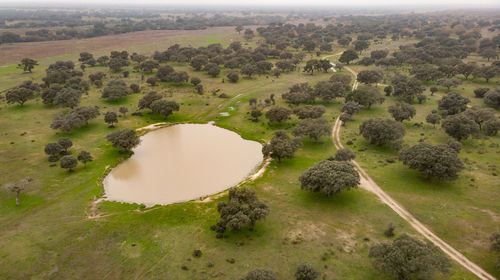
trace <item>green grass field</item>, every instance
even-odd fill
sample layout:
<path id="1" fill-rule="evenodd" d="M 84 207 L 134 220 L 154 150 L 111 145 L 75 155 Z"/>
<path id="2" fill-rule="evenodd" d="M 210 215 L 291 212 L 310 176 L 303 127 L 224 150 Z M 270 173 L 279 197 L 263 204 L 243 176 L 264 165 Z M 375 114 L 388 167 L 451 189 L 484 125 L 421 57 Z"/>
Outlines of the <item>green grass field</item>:
<path id="1" fill-rule="evenodd" d="M 282 279 L 291 279 L 298 264 L 306 262 L 316 267 L 326 279 L 389 279 L 373 268 L 367 255 L 369 248 L 376 242 L 391 240 L 382 234 L 390 222 L 396 226 L 396 234 L 409 233 L 418 236 L 407 223 L 369 192 L 357 189 L 330 198 L 300 190 L 299 175 L 315 163 L 335 154 L 335 149 L 329 137 L 325 137 L 318 143 L 307 140 L 294 159 L 271 163 L 264 176 L 248 184 L 270 208 L 270 215 L 256 226 L 255 230 L 229 234 L 229 238 L 217 239 L 209 227 L 217 222 L 216 202 L 226 199 L 225 195 L 208 202 L 195 201 L 145 209 L 139 205 L 105 202 L 93 206 L 94 201 L 103 194 L 101 182 L 107 166 L 114 166 L 125 158 L 104 139 L 113 129 L 108 128 L 101 116 L 69 135 L 54 131 L 49 127 L 55 115 L 65 110 L 45 106 L 38 97 L 22 106 L 0 103 L 0 185 L 29 176 L 36 180 L 21 197 L 21 206 L 16 208 L 13 193 L 0 191 L 0 279 L 236 279 L 254 268 L 274 269 Z M 499 136 L 465 141 L 461 157 L 471 162 L 457 181 L 446 183 L 422 180 L 417 174 L 399 163 L 385 164 L 384 159 L 397 156 L 393 151 L 368 145 L 357 133 L 358 123 L 369 117 L 388 115 L 385 108 L 395 101 L 390 97 L 384 104 L 360 112 L 342 129 L 342 141 L 354 140 L 351 148 L 368 147 L 366 151 L 357 153 L 357 159 L 379 185 L 446 241 L 494 275 L 499 276 L 494 267 L 496 260 L 488 248 L 488 236 L 499 229 L 498 181 L 489 166 L 499 164 L 498 147 L 490 148 L 491 143 L 500 144 Z M 151 89 L 163 92 L 172 92 L 172 98 L 181 103 L 181 110 L 168 118 L 169 122 L 206 122 L 214 120 L 217 125 L 237 132 L 247 139 L 266 142 L 277 128 L 292 128 L 297 121 L 294 117 L 281 126 L 270 127 L 264 117 L 255 123 L 248 120 L 248 98 L 264 99 L 274 92 L 278 104 L 284 105 L 279 95 L 294 83 L 326 80 L 331 74 L 316 74 L 312 76 L 297 72 L 284 74 L 279 78 L 260 76 L 241 80 L 235 84 L 221 82 L 228 69 L 214 79 L 185 65 L 172 64 L 176 70 L 184 70 L 202 79 L 207 92 L 200 97 L 191 86 L 162 85 Z M 90 151 L 96 160 L 69 173 L 58 167 L 51 167 L 43 150 L 44 144 L 68 135 L 73 141 L 72 154 L 85 150 Z M 435 144 L 445 142 L 447 137 L 441 130 L 426 124 L 420 129 L 411 124 L 422 121 L 427 112 L 435 108 L 440 92 L 425 104 L 417 106 L 417 117 L 405 125 L 407 129 L 406 142 L 413 143 L 424 137 Z M 78 54 L 43 58 L 33 74 L 23 74 L 14 66 L 0 67 L 0 90 L 8 89 L 27 79 L 41 80 L 45 67 L 56 60 L 77 58 Z M 226 44 L 238 34 L 184 38 L 147 46 L 130 46 L 125 49 L 146 53 L 164 49 L 172 43 L 191 44 L 196 46 L 219 42 Z M 117 103 L 105 102 L 100 97 L 100 90 L 92 87 L 88 96 L 83 97 L 81 105 L 98 105 L 102 112 L 127 106 L 132 113 L 143 93 L 134 94 Z M 137 128 L 165 120 L 157 115 L 146 113 L 143 117 L 133 116 L 121 117 L 115 128 Z M 476 279 L 467 271 L 455 263 L 450 273 L 438 276 L 439 279 Z M 328 103 L 325 117 L 333 123 L 340 111 L 341 102 Z M 229 100 L 210 95 L 209 90 L 217 88 L 229 95 Z M 141 73 L 132 73 L 127 82 L 140 82 Z M 469 96 L 475 86 L 468 83 L 462 91 Z M 199 248 L 203 253 L 201 258 L 193 258 L 192 251 Z M 86 74 L 107 69 L 94 67 L 87 70 Z M 99 214 L 98 218 L 88 219 L 91 212 Z M 221 117 L 220 112 L 230 112 L 230 117 Z M 184 264 L 189 270 L 180 269 Z M 236 263 L 228 262 L 233 257 Z"/>

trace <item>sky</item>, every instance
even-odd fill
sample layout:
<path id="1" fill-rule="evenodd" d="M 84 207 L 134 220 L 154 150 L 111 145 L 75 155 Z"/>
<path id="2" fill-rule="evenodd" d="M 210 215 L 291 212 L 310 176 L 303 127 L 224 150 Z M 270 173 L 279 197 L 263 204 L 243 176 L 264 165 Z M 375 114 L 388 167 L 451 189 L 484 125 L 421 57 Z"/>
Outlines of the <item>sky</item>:
<path id="1" fill-rule="evenodd" d="M 452 8 L 468 6 L 469 7 L 500 7 L 500 0 L 420 0 L 416 1 L 398 0 L 275 0 L 271 1 L 267 0 L 210 0 L 206 1 L 198 0 L 109 0 L 0 0 L 0 4 L 7 4 L 11 5 L 15 4 L 32 5 L 57 4 L 65 4 L 90 5 L 92 4 L 120 6 L 127 5 L 160 5 L 164 6 L 171 5 L 201 5 L 206 6 L 219 5 L 226 6 L 230 5 L 235 6 L 300 6 L 306 6 L 310 7 L 315 6 L 387 6 L 448 6 Z"/>

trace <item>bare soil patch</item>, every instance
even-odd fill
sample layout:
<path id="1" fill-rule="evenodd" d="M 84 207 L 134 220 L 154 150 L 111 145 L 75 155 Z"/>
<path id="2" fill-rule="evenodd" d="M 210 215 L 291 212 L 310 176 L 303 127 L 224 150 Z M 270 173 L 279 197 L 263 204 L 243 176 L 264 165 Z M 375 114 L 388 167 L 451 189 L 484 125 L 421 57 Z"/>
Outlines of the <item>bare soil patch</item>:
<path id="1" fill-rule="evenodd" d="M 152 44 L 166 40 L 170 37 L 184 35 L 191 35 L 195 36 L 226 33 L 234 31 L 234 27 L 215 27 L 202 30 L 157 30 L 141 31 L 116 35 L 111 35 L 92 38 L 69 40 L 52 41 L 19 43 L 4 45 L 0 45 L 0 65 L 16 62 L 26 57 L 35 58 L 39 58 L 83 52 L 83 51 L 94 52 L 126 49 L 131 46 Z"/>

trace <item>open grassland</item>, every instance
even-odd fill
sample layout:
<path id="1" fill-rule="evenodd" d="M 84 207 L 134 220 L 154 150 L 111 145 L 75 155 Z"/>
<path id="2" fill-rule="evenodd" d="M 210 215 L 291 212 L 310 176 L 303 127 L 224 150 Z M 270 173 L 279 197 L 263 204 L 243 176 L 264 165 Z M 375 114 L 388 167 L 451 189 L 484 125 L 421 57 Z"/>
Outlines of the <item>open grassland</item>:
<path id="1" fill-rule="evenodd" d="M 326 279 L 388 279 L 373 268 L 367 255 L 370 246 L 377 242 L 390 240 L 382 234 L 391 221 L 396 227 L 396 235 L 405 232 L 416 235 L 409 225 L 367 191 L 353 190 L 330 198 L 300 190 L 298 176 L 313 164 L 335 154 L 335 149 L 329 138 L 324 136 L 318 144 L 307 140 L 294 159 L 280 163 L 272 162 L 264 176 L 248 184 L 271 209 L 270 215 L 256 226 L 255 230 L 232 233 L 225 239 L 216 239 L 214 232 L 209 229 L 217 220 L 216 202 L 226 200 L 225 195 L 202 201 L 195 201 L 146 209 L 138 205 L 104 202 L 94 205 L 95 200 L 103 194 L 101 182 L 107 166 L 114 166 L 125 158 L 104 139 L 112 130 L 103 121 L 101 116 L 70 135 L 56 132 L 48 127 L 56 115 L 64 110 L 43 105 L 39 98 L 21 107 L 0 102 L 0 184 L 30 176 L 36 181 L 21 198 L 21 207 L 16 207 L 11 193 L 0 192 L 0 279 L 235 279 L 255 267 L 274 269 L 282 279 L 291 279 L 297 265 L 306 261 L 316 267 Z M 458 180 L 450 183 L 428 182 L 399 163 L 385 164 L 384 159 L 396 156 L 395 152 L 367 144 L 356 132 L 360 121 L 369 117 L 388 115 L 384 108 L 395 101 L 390 97 L 384 104 L 360 112 L 342 130 L 342 142 L 356 138 L 351 148 L 368 147 L 365 152 L 357 152 L 358 160 L 379 185 L 445 240 L 493 274 L 495 259 L 486 244 L 490 232 L 498 231 L 498 184 L 487 165 L 498 164 L 498 148 L 490 148 L 490 143 L 500 144 L 499 136 L 466 141 L 460 157 L 472 160 Z M 141 74 L 132 72 L 127 82 L 141 83 L 142 93 L 130 95 L 121 102 L 105 102 L 100 97 L 100 89 L 92 87 L 88 96 L 84 96 L 81 105 L 98 105 L 102 111 L 117 110 L 121 106 L 127 106 L 132 113 L 145 92 L 155 90 L 164 93 L 181 104 L 181 110 L 168 118 L 169 122 L 207 122 L 215 119 L 217 125 L 236 131 L 248 140 L 268 141 L 275 129 L 290 129 L 298 120 L 294 118 L 279 126 L 269 126 L 264 118 L 255 123 L 248 120 L 249 98 L 265 99 L 274 92 L 278 104 L 286 106 L 279 97 L 292 83 L 325 81 L 331 74 L 316 74 L 312 76 L 298 72 L 287 73 L 278 78 L 263 75 L 241 80 L 235 84 L 220 82 L 229 70 L 223 70 L 218 78 L 210 78 L 203 72 L 197 72 L 182 64 L 171 64 L 175 69 L 188 71 L 189 75 L 200 77 L 207 92 L 203 95 L 195 94 L 192 86 L 164 84 L 152 88 L 141 81 Z M 44 144 L 68 135 L 73 141 L 72 153 L 84 150 L 91 152 L 96 160 L 69 173 L 58 167 L 51 167 L 43 150 Z M 197 46 L 218 42 L 225 44 L 239 36 L 232 32 L 199 36 L 183 35 L 157 43 L 125 48 L 131 52 L 135 51 L 149 53 L 175 43 Z M 61 56 L 43 58 L 33 74 L 22 74 L 12 65 L 0 69 L 0 89 L 10 88 L 29 78 L 39 81 L 48 65 L 60 59 L 77 59 L 79 49 Z M 444 143 L 447 138 L 443 132 L 428 125 L 418 128 L 408 123 L 406 141 L 413 144 L 423 137 L 434 143 Z M 157 115 L 146 113 L 141 117 L 128 115 L 120 118 L 116 128 L 138 128 L 165 120 Z M 440 92 L 425 104 L 417 105 L 417 116 L 411 123 L 420 122 L 435 106 Z M 448 279 L 475 279 L 471 274 L 455 264 L 450 273 L 439 278 Z M 332 123 L 340 112 L 341 102 L 328 103 L 325 117 Z M 211 95 L 210 89 L 219 89 L 231 97 L 223 99 Z M 108 70 L 99 66 L 87 69 L 86 74 Z M 194 249 L 203 250 L 202 258 L 191 257 Z M 229 112 L 229 117 L 221 117 L 220 112 Z M 94 211 L 98 217 L 88 218 Z M 123 45 L 109 48 L 124 49 Z M 189 270 L 180 269 L 184 264 Z"/>

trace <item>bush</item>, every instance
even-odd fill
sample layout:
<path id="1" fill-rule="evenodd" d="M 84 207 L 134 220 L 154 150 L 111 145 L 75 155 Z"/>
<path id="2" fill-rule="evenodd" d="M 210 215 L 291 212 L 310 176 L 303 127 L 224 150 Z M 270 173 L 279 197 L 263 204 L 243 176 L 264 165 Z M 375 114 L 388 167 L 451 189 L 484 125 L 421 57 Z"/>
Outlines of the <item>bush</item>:
<path id="1" fill-rule="evenodd" d="M 355 153 L 348 148 L 342 148 L 338 150 L 335 155 L 335 160 L 340 161 L 349 161 L 355 159 Z"/>
<path id="2" fill-rule="evenodd" d="M 239 279 L 240 280 L 277 280 L 279 279 L 275 273 L 273 271 L 264 269 L 256 269 L 249 272 L 249 273 Z"/>
<path id="3" fill-rule="evenodd" d="M 296 280 L 313 280 L 318 279 L 319 275 L 320 275 L 318 271 L 313 267 L 311 265 L 305 264 L 300 264 L 297 268 L 296 270 L 295 277 Z"/>

